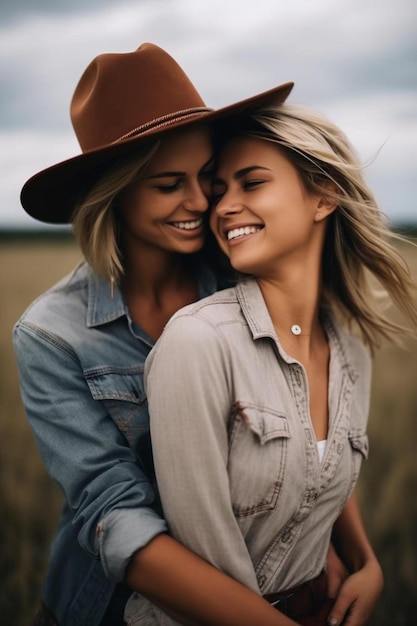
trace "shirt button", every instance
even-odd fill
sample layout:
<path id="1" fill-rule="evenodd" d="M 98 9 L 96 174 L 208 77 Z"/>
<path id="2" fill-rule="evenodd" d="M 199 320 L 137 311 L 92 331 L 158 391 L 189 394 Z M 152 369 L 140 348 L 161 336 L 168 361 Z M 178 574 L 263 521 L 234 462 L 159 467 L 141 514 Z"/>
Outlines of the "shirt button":
<path id="1" fill-rule="evenodd" d="M 304 495 L 304 502 L 307 504 L 313 503 L 316 498 L 316 495 L 314 491 L 315 490 L 307 490 Z"/>
<path id="2" fill-rule="evenodd" d="M 338 444 L 337 448 L 337 452 L 339 455 L 343 452 L 344 448 L 344 444 Z"/>
<path id="3" fill-rule="evenodd" d="M 291 539 L 291 535 L 289 531 L 284 531 L 281 537 L 281 541 L 284 543 L 286 543 Z"/>

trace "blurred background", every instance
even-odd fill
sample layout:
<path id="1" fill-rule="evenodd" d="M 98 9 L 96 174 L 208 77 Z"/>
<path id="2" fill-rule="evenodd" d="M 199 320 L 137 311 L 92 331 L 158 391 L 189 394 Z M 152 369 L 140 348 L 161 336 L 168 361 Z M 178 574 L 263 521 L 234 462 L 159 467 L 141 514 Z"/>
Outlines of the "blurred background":
<path id="1" fill-rule="evenodd" d="M 50 544 L 62 498 L 44 471 L 21 405 L 11 338 L 12 325 L 31 301 L 82 259 L 68 227 L 45 226 L 27 217 L 19 203 L 20 188 L 26 179 L 39 170 L 80 152 L 69 119 L 69 103 L 78 79 L 93 57 L 104 52 L 128 52 L 147 40 L 162 46 L 182 65 L 209 106 L 219 107 L 268 89 L 286 80 L 296 81 L 291 101 L 316 107 L 341 126 L 354 143 L 365 166 L 365 174 L 392 226 L 414 240 L 417 230 L 417 4 L 412 0 L 296 0 L 287 3 L 276 0 L 72 0 L 71 4 L 60 0 L 1 0 L 0 11 L 0 385 L 0 623 L 15 626 L 28 626 L 36 602 Z M 409 342 L 406 350 L 385 346 L 376 356 L 369 433 L 372 453 L 361 474 L 359 489 L 367 529 L 384 568 L 387 585 L 372 626 L 413 626 L 417 607 L 417 395 L 417 343 Z M 410 245 L 402 248 L 413 273 L 417 278 L 417 249 Z"/>

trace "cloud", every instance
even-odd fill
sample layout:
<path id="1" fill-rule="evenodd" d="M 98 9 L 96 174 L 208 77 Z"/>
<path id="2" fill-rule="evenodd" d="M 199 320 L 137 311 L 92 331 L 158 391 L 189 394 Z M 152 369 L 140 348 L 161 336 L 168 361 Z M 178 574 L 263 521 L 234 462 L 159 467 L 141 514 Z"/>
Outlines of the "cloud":
<path id="1" fill-rule="evenodd" d="M 108 51 L 130 51 L 145 41 L 153 41 L 164 48 L 176 58 L 195 83 L 205 100 L 212 106 L 221 106 L 270 88 L 283 81 L 296 80 L 292 100 L 314 106 L 342 126 L 366 160 L 379 153 L 369 170 L 370 179 L 382 201 L 394 198 L 396 202 L 388 202 L 390 215 L 396 219 L 417 219 L 414 204 L 417 174 L 415 139 L 417 107 L 417 6 L 413 0 L 303 0 L 281 3 L 274 0 L 213 0 L 203 3 L 192 0 L 76 0 L 70 3 L 43 0 L 35 3 L 28 0 L 4 8 L 0 30 L 0 165 L 3 173 L 0 191 L 0 225 L 25 218 L 18 201 L 20 188 L 26 178 L 41 168 L 80 152 L 69 119 L 69 103 L 76 84 L 84 69 L 95 55 Z"/>
<path id="2" fill-rule="evenodd" d="M 64 0 L 37 0 L 34 2 L 31 0 L 19 0 L 16 2 L 3 3 L 2 10 L 2 24 L 3 26 L 22 21 L 28 21 L 35 17 L 44 16 L 57 16 L 63 18 L 74 13 L 87 15 L 93 11 L 96 12 L 98 8 L 97 0 L 71 0 L 71 3 Z M 101 8 L 110 5 L 114 5 L 114 0 L 100 0 L 99 4 Z"/>

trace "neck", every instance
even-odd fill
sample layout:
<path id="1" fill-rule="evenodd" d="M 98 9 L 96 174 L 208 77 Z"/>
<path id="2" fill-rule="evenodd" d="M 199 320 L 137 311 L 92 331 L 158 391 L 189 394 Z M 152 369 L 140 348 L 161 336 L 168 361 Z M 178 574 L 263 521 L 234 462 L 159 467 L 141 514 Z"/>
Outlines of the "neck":
<path id="1" fill-rule="evenodd" d="M 156 301 L 160 300 L 164 293 L 177 289 L 181 289 L 183 285 L 190 282 L 192 275 L 191 269 L 187 267 L 186 260 L 183 255 L 156 249 L 144 251 L 140 249 L 129 252 L 126 256 L 125 275 L 122 281 L 122 290 L 126 296 L 140 296 L 147 299 Z"/>
<path id="2" fill-rule="evenodd" d="M 321 293 L 321 283 L 319 271 L 312 276 L 312 272 L 294 271 L 291 276 L 268 278 L 258 278 L 258 282 L 273 324 L 281 343 L 285 346 L 301 349 L 307 354 L 311 352 L 318 340 L 322 341 L 323 333 L 319 316 Z"/>
<path id="3" fill-rule="evenodd" d="M 153 340 L 157 340 L 170 317 L 180 308 L 198 299 L 198 285 L 190 264 L 186 263 L 186 257 L 179 254 L 152 254 L 145 255 L 141 254 L 130 256 L 126 265 L 126 272 L 121 286 L 131 317 Z"/>

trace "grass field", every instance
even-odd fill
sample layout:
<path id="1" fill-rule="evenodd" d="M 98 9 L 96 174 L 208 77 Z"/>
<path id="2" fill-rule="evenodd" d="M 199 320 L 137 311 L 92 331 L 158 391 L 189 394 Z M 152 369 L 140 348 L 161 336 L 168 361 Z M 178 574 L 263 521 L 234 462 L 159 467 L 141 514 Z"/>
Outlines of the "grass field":
<path id="1" fill-rule="evenodd" d="M 1 317 L 0 348 L 1 352 L 0 405 L 0 623 L 10 626 L 28 626 L 39 596 L 39 590 L 46 562 L 48 546 L 53 533 L 61 503 L 61 496 L 44 471 L 20 401 L 15 361 L 12 349 L 11 332 L 13 324 L 31 301 L 59 278 L 74 267 L 81 257 L 73 241 L 65 239 L 4 239 L 0 240 L 0 287 Z M 372 621 L 373 626 L 413 626 L 417 610 L 417 343 L 409 341 L 407 351 L 389 346 L 376 355 L 374 366 L 373 392 L 369 430 L 371 449 L 369 461 L 363 466 L 359 493 L 367 529 L 384 568 L 386 580 L 385 592 L 376 615 Z M 415 276 L 417 276 L 417 250 L 407 246 L 404 252 Z"/>

